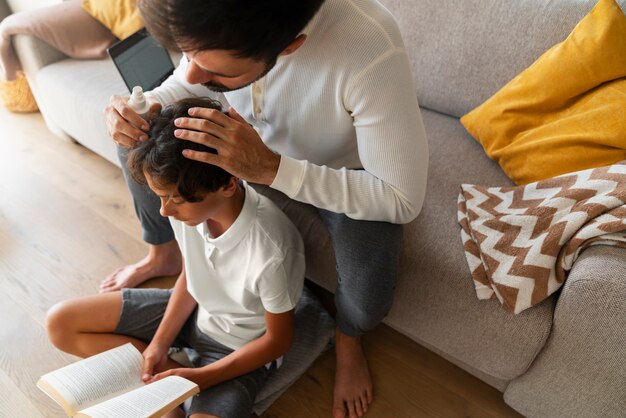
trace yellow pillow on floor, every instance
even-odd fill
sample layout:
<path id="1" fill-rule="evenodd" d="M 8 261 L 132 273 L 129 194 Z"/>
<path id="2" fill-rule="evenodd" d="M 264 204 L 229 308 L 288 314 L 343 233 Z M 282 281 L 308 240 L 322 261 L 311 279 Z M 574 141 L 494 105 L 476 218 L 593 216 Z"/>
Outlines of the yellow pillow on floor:
<path id="1" fill-rule="evenodd" d="M 564 42 L 557 44 L 485 102 L 461 118 L 461 122 L 474 138 L 481 143 L 489 157 L 497 161 L 508 176 L 518 184 L 525 184 L 566 173 L 610 164 L 626 159 L 626 64 L 626 16 L 614 0 L 600 0 L 590 13 L 581 20 Z"/>
<path id="2" fill-rule="evenodd" d="M 144 23 L 137 7 L 137 0 L 83 0 L 83 7 L 89 14 L 99 21 L 113 33 L 118 39 L 124 39 L 143 27 Z"/>
<path id="3" fill-rule="evenodd" d="M 4 105 L 9 111 L 17 113 L 29 113 L 38 111 L 38 107 L 33 96 L 28 83 L 23 73 L 21 71 L 16 74 L 16 80 L 0 80 L 0 96 Z"/>

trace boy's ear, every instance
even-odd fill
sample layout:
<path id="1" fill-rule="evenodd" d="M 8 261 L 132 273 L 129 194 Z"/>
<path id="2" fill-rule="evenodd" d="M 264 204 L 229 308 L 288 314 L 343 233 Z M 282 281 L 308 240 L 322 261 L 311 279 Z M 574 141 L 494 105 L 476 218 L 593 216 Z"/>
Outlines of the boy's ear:
<path id="1" fill-rule="evenodd" d="M 232 176 L 229 182 L 220 189 L 221 193 L 226 197 L 229 197 L 233 196 L 237 189 L 239 179 L 236 177 Z"/>
<path id="2" fill-rule="evenodd" d="M 295 38 L 279 55 L 279 56 L 283 56 L 291 54 L 294 52 L 303 45 L 307 37 L 307 35 L 303 34 L 301 34 Z"/>

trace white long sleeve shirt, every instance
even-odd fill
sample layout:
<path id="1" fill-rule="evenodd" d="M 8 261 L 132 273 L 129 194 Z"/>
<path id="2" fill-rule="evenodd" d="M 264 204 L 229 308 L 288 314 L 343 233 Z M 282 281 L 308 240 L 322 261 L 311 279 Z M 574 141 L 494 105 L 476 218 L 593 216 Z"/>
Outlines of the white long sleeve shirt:
<path id="1" fill-rule="evenodd" d="M 229 104 L 255 128 L 266 145 L 281 155 L 278 172 L 271 186 L 293 199 L 357 219 L 408 223 L 419 214 L 425 195 L 428 160 L 428 147 L 405 49 L 396 22 L 388 11 L 375 0 L 326 0 L 320 10 L 303 31 L 308 36 L 303 45 L 292 54 L 279 57 L 277 64 L 266 76 L 246 88 L 224 94 Z M 202 85 L 191 85 L 185 79 L 188 61 L 184 56 L 173 75 L 150 94 L 164 105 L 188 96 L 216 96 Z"/>

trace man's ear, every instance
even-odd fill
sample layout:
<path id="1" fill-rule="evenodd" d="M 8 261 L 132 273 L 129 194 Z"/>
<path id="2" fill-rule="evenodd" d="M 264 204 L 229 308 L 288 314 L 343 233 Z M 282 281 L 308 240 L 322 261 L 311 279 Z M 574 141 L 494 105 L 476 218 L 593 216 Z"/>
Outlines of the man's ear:
<path id="1" fill-rule="evenodd" d="M 279 56 L 283 56 L 291 54 L 294 52 L 303 45 L 307 37 L 307 35 L 303 34 L 301 34 L 295 38 L 279 55 Z"/>
<path id="2" fill-rule="evenodd" d="M 233 196 L 236 190 L 237 190 L 239 179 L 236 177 L 232 176 L 229 182 L 220 189 L 220 191 L 225 197 L 229 197 Z"/>

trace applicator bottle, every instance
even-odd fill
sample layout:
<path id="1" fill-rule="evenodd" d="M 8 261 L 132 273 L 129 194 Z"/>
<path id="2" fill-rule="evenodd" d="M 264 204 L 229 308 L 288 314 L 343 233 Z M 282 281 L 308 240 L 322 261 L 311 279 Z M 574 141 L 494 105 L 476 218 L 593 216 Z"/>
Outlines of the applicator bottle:
<path id="1" fill-rule="evenodd" d="M 145 120 L 147 120 L 149 112 L 150 106 L 147 101 L 143 92 L 141 86 L 135 86 L 132 91 L 132 93 L 128 102 L 128 106 L 141 116 Z"/>

